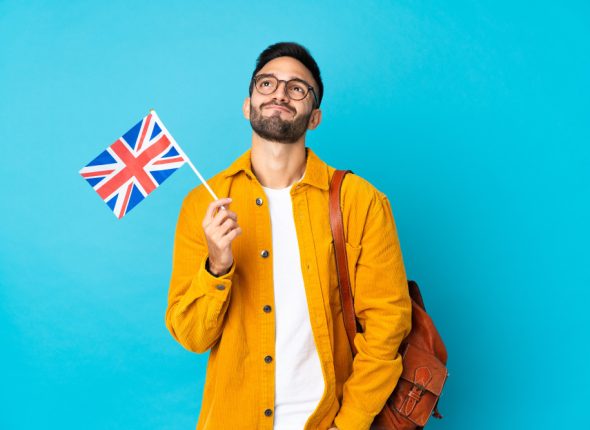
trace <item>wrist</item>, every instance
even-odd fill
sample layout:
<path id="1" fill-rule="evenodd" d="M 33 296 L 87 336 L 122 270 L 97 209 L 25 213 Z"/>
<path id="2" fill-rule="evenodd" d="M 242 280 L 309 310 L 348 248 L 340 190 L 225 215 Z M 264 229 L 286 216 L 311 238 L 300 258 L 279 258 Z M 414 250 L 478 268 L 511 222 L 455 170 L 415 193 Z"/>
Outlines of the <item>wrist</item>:
<path id="1" fill-rule="evenodd" d="M 230 271 L 231 267 L 231 265 L 229 269 L 219 267 L 211 264 L 209 259 L 208 257 L 205 266 L 206 270 L 212 275 L 216 277 L 218 277 L 222 276 L 226 274 Z"/>

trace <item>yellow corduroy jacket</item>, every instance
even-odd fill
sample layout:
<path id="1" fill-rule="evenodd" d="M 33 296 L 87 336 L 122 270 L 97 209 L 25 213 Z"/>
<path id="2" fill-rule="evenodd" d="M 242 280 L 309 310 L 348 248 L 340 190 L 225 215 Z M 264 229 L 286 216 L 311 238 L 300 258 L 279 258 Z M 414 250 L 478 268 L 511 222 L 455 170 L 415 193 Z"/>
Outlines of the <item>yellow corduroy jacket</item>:
<path id="1" fill-rule="evenodd" d="M 334 425 L 341 430 L 367 430 L 397 383 L 403 367 L 397 348 L 411 329 L 411 307 L 405 270 L 396 229 L 388 198 L 363 178 L 353 174 L 347 175 L 342 186 L 341 201 L 350 275 L 356 314 L 364 330 L 354 338 L 358 353 L 353 360 L 343 322 L 333 243 L 329 220 L 328 197 L 330 181 L 335 169 L 324 162 L 307 146 L 306 169 L 303 178 L 291 188 L 293 211 L 300 252 L 300 265 L 303 275 L 313 335 L 320 359 L 325 385 L 323 396 L 305 426 L 305 430 L 324 430 Z M 192 190 L 183 201 L 176 228 L 172 271 L 165 322 L 173 337 L 187 350 L 200 353 L 210 350 L 202 403 L 196 430 L 273 430 L 275 377 L 274 360 L 267 363 L 264 358 L 269 355 L 274 357 L 275 332 L 271 221 L 265 193 L 251 168 L 250 148 L 228 168 L 210 179 L 208 183 L 218 196 L 233 198 L 229 208 L 237 214 L 242 231 L 232 244 L 234 262 L 229 273 L 219 277 L 212 276 L 205 268 L 208 251 L 201 221 L 212 198 L 202 184 Z"/>

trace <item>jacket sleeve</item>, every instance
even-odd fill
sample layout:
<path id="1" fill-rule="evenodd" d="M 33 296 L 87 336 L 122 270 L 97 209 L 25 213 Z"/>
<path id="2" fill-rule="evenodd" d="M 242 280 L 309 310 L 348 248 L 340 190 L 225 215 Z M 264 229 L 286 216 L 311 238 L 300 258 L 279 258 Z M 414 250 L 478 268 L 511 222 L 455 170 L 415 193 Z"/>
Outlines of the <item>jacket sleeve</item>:
<path id="1" fill-rule="evenodd" d="M 224 317 L 230 301 L 232 282 L 236 265 L 235 260 L 228 274 L 217 277 L 209 273 L 205 266 L 208 255 L 206 240 L 201 224 L 204 214 L 198 213 L 189 193 L 183 202 L 176 227 L 173 252 L 172 271 L 168 296 L 168 304 L 165 316 L 165 323 L 172 336 L 184 347 L 192 352 L 202 353 L 207 351 L 218 341 L 223 329 Z"/>
<path id="2" fill-rule="evenodd" d="M 383 193 L 377 191 L 370 205 L 361 238 L 361 251 L 356 266 L 354 302 L 355 312 L 363 329 L 363 333 L 357 333 L 353 340 L 358 352 L 353 361 L 352 372 L 344 385 L 342 405 L 334 421 L 339 430 L 368 430 L 375 416 L 380 412 L 396 385 L 402 370 L 401 356 L 398 352 L 399 346 L 411 329 L 411 306 L 405 270 L 395 224 L 388 199 Z"/>

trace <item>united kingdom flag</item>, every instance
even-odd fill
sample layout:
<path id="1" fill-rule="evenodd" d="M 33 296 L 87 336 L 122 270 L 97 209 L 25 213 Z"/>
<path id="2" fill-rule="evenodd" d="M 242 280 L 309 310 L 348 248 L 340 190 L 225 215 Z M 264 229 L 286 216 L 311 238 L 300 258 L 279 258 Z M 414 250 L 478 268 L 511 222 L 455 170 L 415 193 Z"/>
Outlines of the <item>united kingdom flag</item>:
<path id="1" fill-rule="evenodd" d="M 81 169 L 79 173 L 94 189 L 119 219 L 121 218 L 152 192 L 187 161 L 186 156 L 167 130 L 155 112 L 151 112 L 87 165 Z"/>

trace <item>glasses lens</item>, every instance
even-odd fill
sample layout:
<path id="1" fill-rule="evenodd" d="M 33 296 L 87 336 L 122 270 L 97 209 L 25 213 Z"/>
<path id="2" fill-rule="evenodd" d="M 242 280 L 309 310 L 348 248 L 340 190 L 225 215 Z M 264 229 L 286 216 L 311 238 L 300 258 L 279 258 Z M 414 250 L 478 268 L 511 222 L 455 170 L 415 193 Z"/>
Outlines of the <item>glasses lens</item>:
<path id="1" fill-rule="evenodd" d="M 256 79 L 256 89 L 262 94 L 267 95 L 272 93 L 276 90 L 278 82 L 277 79 L 271 76 L 267 76 L 265 77 L 261 77 Z"/>
<path id="2" fill-rule="evenodd" d="M 293 80 L 289 81 L 287 86 L 289 97 L 294 100 L 302 100 L 307 95 L 308 89 L 306 85 L 299 81 Z"/>

